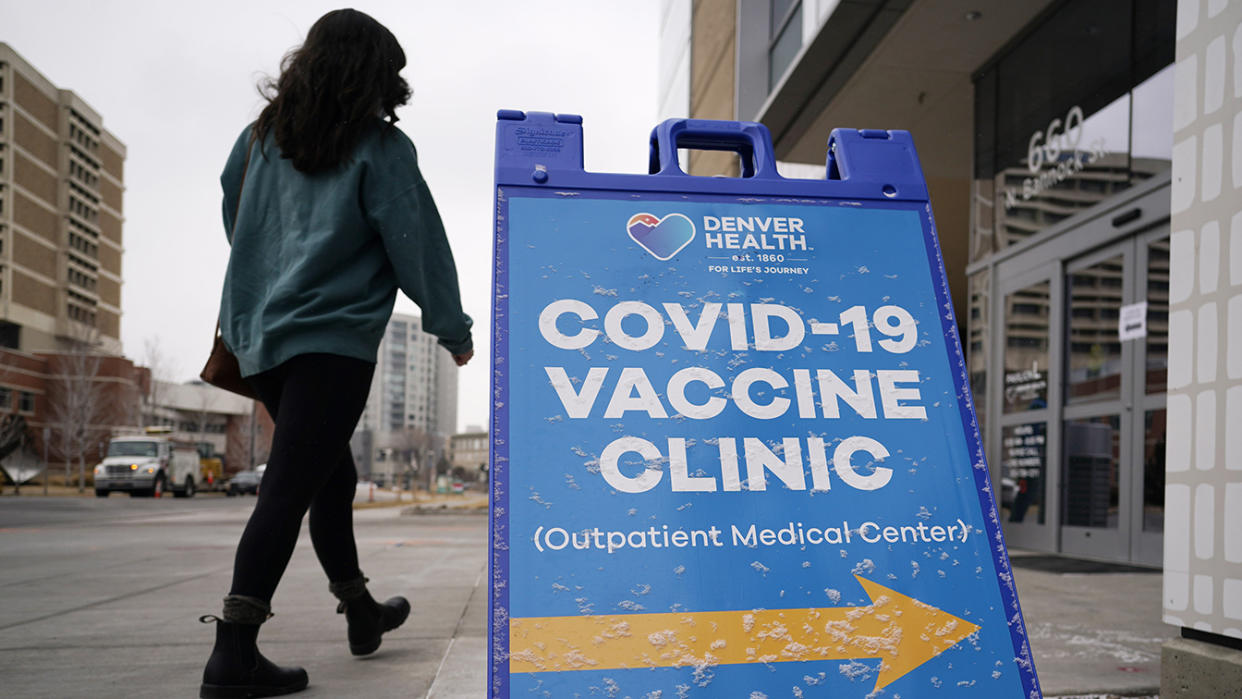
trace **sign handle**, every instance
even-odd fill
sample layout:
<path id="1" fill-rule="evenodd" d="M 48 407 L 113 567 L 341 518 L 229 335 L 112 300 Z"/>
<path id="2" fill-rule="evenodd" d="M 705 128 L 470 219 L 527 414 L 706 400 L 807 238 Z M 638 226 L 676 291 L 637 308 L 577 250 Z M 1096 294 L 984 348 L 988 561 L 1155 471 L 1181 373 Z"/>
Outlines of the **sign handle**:
<path id="1" fill-rule="evenodd" d="M 695 119 L 669 119 L 656 126 L 651 135 L 649 174 L 672 175 L 685 175 L 678 162 L 677 149 L 683 148 L 737 152 L 741 159 L 743 178 L 779 179 L 770 135 L 766 127 L 756 122 L 742 122 Z"/>
<path id="2" fill-rule="evenodd" d="M 913 199 L 926 200 L 928 195 L 921 165 L 911 137 L 908 131 L 872 129 L 851 129 L 840 128 L 832 130 L 828 142 L 827 179 L 831 181 L 853 182 L 878 199 Z"/>

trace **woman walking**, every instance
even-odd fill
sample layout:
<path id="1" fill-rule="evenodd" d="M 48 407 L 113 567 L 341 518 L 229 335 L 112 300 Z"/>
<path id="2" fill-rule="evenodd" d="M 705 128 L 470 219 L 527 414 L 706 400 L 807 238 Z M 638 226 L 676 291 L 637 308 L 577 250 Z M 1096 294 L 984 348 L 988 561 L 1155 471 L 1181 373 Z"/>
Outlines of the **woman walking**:
<path id="1" fill-rule="evenodd" d="M 304 669 L 274 665 L 257 650 L 256 639 L 308 511 L 313 548 L 348 624 L 348 648 L 357 656 L 378 649 L 382 634 L 402 624 L 411 607 L 402 596 L 378 604 L 371 596 L 360 568 L 351 521 L 357 475 L 348 444 L 370 390 L 376 354 L 399 288 L 421 307 L 423 327 L 463 366 L 472 358 L 471 319 L 462 311 L 454 262 L 436 207 L 419 170 L 413 143 L 394 126 L 396 108 L 410 100 L 410 88 L 398 73 L 405 66 L 405 55 L 392 33 L 368 15 L 349 9 L 325 14 L 312 26 L 303 45 L 286 55 L 278 81 L 266 85 L 267 106 L 236 141 L 222 175 L 224 224 L 231 246 L 219 318 L 222 337 L 275 422 L 271 451 L 256 506 L 238 545 L 231 588 L 216 624 L 216 643 L 204 671 L 201 697 L 258 697 L 297 692 L 309 684 Z"/>

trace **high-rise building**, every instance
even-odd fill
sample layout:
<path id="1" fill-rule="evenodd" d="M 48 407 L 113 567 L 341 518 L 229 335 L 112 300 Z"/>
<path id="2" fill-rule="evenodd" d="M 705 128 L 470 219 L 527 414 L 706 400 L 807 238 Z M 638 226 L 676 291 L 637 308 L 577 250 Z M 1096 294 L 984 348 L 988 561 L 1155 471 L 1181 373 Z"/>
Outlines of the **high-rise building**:
<path id="1" fill-rule="evenodd" d="M 127 147 L 102 126 L 102 117 L 71 90 L 58 88 L 5 43 L 0 43 L 0 346 L 27 351 L 62 349 L 87 339 L 106 352 L 120 354 L 123 166 Z"/>
<path id="2" fill-rule="evenodd" d="M 359 471 L 364 475 L 385 473 L 390 477 L 399 477 L 412 460 L 438 460 L 446 448 L 449 436 L 456 432 L 457 410 L 457 367 L 450 354 L 437 344 L 437 337 L 421 331 L 419 316 L 395 314 L 390 319 L 380 346 L 371 390 L 366 407 L 355 434 L 354 445 Z"/>

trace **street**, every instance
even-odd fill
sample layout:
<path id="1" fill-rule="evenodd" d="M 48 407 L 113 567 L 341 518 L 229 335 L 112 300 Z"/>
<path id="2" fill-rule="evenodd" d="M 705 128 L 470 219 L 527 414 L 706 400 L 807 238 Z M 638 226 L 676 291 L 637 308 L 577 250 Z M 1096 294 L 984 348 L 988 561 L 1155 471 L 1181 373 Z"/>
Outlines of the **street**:
<path id="1" fill-rule="evenodd" d="M 213 626 L 196 621 L 201 614 L 220 614 L 220 600 L 228 590 L 234 546 L 256 499 L 201 496 L 191 499 L 113 497 L 102 499 L 90 497 L 4 497 L 0 502 L 0 686 L 5 697 L 196 697 L 203 667 L 214 638 Z M 414 608 L 406 625 L 386 635 L 380 651 L 363 659 L 351 657 L 346 646 L 345 625 L 311 549 L 305 526 L 293 559 L 271 606 L 276 616 L 264 625 L 259 647 L 275 662 L 305 666 L 312 681 L 307 697 L 482 697 L 486 596 L 486 517 L 477 514 L 402 516 L 398 507 L 355 510 L 356 530 L 362 567 L 377 598 L 404 593 Z"/>

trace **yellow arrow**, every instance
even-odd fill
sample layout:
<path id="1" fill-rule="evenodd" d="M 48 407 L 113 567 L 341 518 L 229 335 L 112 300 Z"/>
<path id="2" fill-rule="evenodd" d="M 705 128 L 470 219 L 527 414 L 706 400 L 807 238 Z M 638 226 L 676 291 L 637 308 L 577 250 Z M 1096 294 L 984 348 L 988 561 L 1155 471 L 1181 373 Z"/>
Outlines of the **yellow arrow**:
<path id="1" fill-rule="evenodd" d="M 880 658 L 882 662 L 875 688 L 880 690 L 978 630 L 979 626 L 858 576 L 873 604 L 861 607 L 607 615 L 566 617 L 510 618 L 510 669 L 511 673 L 673 667 Z"/>

